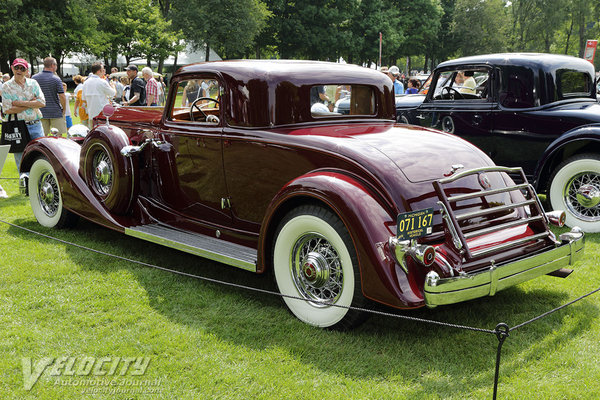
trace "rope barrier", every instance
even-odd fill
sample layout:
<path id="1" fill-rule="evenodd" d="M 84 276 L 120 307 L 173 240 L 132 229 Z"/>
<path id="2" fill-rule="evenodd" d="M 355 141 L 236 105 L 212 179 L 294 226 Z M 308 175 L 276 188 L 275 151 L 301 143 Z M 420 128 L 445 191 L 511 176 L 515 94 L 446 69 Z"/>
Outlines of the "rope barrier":
<path id="1" fill-rule="evenodd" d="M 495 335 L 498 340 L 493 390 L 493 399 L 496 400 L 498 390 L 500 367 L 501 353 L 502 347 L 505 341 L 509 336 L 511 332 L 530 324 L 567 307 L 592 295 L 600 291 L 600 287 L 571 301 L 515 326 L 511 327 L 504 323 L 499 323 L 493 330 L 421 318 L 402 315 L 381 311 L 350 306 L 345 306 L 324 302 L 309 300 L 313 303 L 363 312 L 387 317 L 407 320 L 446 327 L 471 331 Z M 273 291 L 234 283 L 206 277 L 160 266 L 94 249 L 35 231 L 12 223 L 4 220 L 0 219 L 0 223 L 58 242 L 102 255 L 162 271 L 217 284 L 280 297 L 304 301 L 310 301 L 304 298 L 288 295 Z M 16 179 L 14 178 L 0 178 L 1 179 Z"/>

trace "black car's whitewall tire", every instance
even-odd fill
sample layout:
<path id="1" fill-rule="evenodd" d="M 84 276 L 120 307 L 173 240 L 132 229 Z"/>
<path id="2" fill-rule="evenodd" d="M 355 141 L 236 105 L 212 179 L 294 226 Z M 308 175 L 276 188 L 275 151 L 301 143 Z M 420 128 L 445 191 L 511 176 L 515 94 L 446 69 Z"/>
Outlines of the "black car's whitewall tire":
<path id="1" fill-rule="evenodd" d="M 77 216 L 64 208 L 63 203 L 61 190 L 55 170 L 47 159 L 43 158 L 37 158 L 30 169 L 28 189 L 30 202 L 34 215 L 39 223 L 43 226 L 51 228 L 55 227 L 60 228 L 72 226 L 77 221 Z"/>
<path id="2" fill-rule="evenodd" d="M 356 253 L 349 234 L 341 220 L 332 212 L 320 206 L 302 206 L 289 213 L 280 224 L 274 241 L 273 256 L 274 276 L 280 292 L 285 295 L 301 298 L 302 300 L 283 297 L 284 301 L 293 314 L 305 323 L 320 327 L 332 327 L 338 329 L 347 329 L 359 324 L 364 318 L 363 313 L 345 308 L 351 306 L 364 306 L 364 299 L 361 292 Z"/>
<path id="3" fill-rule="evenodd" d="M 556 210 L 564 210 L 566 214 L 566 225 L 571 227 L 578 226 L 585 232 L 600 232 L 600 157 L 593 154 L 584 154 L 569 158 L 557 167 L 551 179 L 549 194 L 549 198 L 552 208 Z"/>

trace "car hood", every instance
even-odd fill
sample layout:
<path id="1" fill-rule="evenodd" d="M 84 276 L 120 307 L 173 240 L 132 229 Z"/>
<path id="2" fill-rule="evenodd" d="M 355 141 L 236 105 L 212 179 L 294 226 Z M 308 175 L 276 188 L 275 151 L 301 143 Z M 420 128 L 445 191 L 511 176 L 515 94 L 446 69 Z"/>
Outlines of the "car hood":
<path id="1" fill-rule="evenodd" d="M 395 104 L 397 109 L 416 108 L 424 102 L 426 95 L 418 94 L 414 94 L 412 95 L 408 95 L 400 97 L 396 97 L 396 100 Z"/>

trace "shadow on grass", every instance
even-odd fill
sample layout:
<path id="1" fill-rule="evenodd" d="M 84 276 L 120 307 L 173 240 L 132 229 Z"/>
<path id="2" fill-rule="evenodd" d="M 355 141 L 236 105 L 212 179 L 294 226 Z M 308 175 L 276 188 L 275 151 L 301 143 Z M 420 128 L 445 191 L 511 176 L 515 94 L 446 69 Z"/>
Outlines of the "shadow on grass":
<path id="1" fill-rule="evenodd" d="M 362 326 L 352 332 L 336 332 L 314 328 L 301 323 L 288 313 L 279 297 L 179 276 L 95 254 L 91 263 L 89 251 L 67 245 L 66 251 L 70 258 L 84 269 L 107 273 L 117 270 L 128 270 L 146 290 L 151 307 L 173 322 L 212 334 L 232 344 L 258 350 L 275 347 L 284 349 L 295 358 L 317 370 L 358 378 L 386 379 L 400 375 L 402 384 L 413 383 L 406 395 L 455 395 L 465 390 L 492 390 L 497 340 L 494 335 L 434 325 L 403 319 L 374 315 Z M 269 275 L 258 275 L 119 234 L 83 220 L 74 230 L 48 230 L 29 220 L 18 220 L 15 224 L 61 239 L 147 263 L 192 274 L 272 291 L 278 291 Z M 494 296 L 447 307 L 395 312 L 401 315 L 481 328 L 492 329 L 501 321 L 513 326 L 563 304 L 584 293 L 573 294 L 561 287 L 559 279 L 555 288 L 530 289 L 526 291 L 519 287 L 510 288 Z M 520 369 L 524 360 L 533 360 L 547 356 L 550 351 L 584 334 L 599 315 L 597 302 L 582 301 L 512 333 L 503 348 L 502 377 Z M 31 242 L 48 240 L 11 226 L 8 233 Z M 376 308 L 388 312 L 395 311 L 382 307 Z"/>

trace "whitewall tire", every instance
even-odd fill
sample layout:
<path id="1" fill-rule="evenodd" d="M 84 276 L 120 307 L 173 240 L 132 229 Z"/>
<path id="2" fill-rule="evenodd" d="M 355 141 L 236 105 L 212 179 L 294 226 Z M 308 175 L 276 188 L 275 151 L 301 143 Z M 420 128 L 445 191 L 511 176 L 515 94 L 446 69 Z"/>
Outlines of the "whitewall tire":
<path id="1" fill-rule="evenodd" d="M 49 161 L 44 158 L 38 158 L 33 164 L 30 170 L 28 191 L 31 205 L 34 215 L 39 223 L 43 226 L 51 228 L 59 228 L 68 227 L 74 225 L 77 219 L 77 216 L 64 208 L 63 203 L 61 190 L 56 173 Z"/>
<path id="2" fill-rule="evenodd" d="M 357 258 L 350 236 L 341 220 L 330 210 L 317 206 L 301 206 L 289 213 L 280 224 L 274 241 L 273 252 L 273 262 L 275 279 L 281 294 L 295 298 L 283 297 L 284 301 L 292 313 L 302 321 L 314 326 L 341 329 L 347 329 L 357 325 L 364 320 L 364 313 L 346 308 L 352 306 L 361 307 L 365 304 L 361 292 Z"/>
<path id="3" fill-rule="evenodd" d="M 551 179 L 549 193 L 550 204 L 554 210 L 564 210 L 566 214 L 566 225 L 571 227 L 578 226 L 585 232 L 600 232 L 600 157 L 593 154 L 584 154 L 569 158 L 557 167 Z"/>

